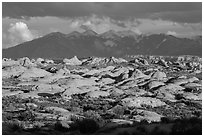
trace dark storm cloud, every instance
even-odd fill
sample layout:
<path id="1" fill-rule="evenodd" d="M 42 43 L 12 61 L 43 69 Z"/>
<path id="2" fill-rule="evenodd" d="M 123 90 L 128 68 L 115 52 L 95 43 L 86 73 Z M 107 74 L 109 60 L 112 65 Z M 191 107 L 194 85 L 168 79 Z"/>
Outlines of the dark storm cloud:
<path id="1" fill-rule="evenodd" d="M 90 13 L 91 12 L 84 7 L 87 7 L 89 5 L 85 3 L 78 3 L 80 4 L 72 3 L 34 3 L 30 2 L 28 3 L 3 3 L 3 17 L 7 17 L 6 16 L 13 18 L 22 18 L 22 16 L 32 17 L 39 16 L 56 16 L 60 17 L 69 16 L 73 17 L 76 16 L 84 16 Z"/>
<path id="2" fill-rule="evenodd" d="M 172 12 L 174 11 L 170 12 L 169 11 L 165 12 L 160 12 L 151 14 L 149 17 L 153 19 L 161 18 L 165 20 L 171 20 L 179 22 L 192 22 L 190 23 L 197 22 L 201 22 L 202 16 L 202 12 L 198 10 L 194 10 L 190 11 L 182 11 Z"/>
<path id="3" fill-rule="evenodd" d="M 170 20 L 178 22 L 187 22 L 191 23 L 196 22 L 202 22 L 202 3 L 194 2 L 195 3 L 190 2 L 180 3 L 170 3 L 165 2 L 165 3 L 158 2 L 150 3 L 152 2 L 144 3 L 138 2 L 132 3 L 128 2 L 124 3 L 117 2 L 107 3 L 103 2 L 99 3 L 94 3 L 88 2 L 84 3 L 80 2 L 74 3 L 64 3 L 60 2 L 56 3 L 51 2 L 49 3 L 30 3 L 32 2 L 27 3 L 23 2 L 24 3 L 17 3 L 11 2 L 7 3 L 3 2 L 3 17 L 18 18 L 34 17 L 39 16 L 43 17 L 45 16 L 68 17 L 75 17 L 88 16 L 93 14 L 105 16 L 108 16 L 114 19 L 121 20 L 129 18 L 149 18 L 156 19 L 158 18 Z"/>

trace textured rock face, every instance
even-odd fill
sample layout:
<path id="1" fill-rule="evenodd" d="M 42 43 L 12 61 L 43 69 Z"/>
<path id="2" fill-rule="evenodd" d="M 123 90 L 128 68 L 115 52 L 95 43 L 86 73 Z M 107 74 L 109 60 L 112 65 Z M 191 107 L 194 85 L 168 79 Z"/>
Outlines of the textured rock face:
<path id="1" fill-rule="evenodd" d="M 108 96 L 111 94 L 109 92 L 103 91 L 89 91 L 91 92 L 87 93 L 87 96 L 95 98 L 104 97 Z"/>
<path id="2" fill-rule="evenodd" d="M 21 58 L 18 60 L 19 64 L 25 67 L 31 67 L 35 64 L 33 63 L 32 63 L 30 59 L 27 57 L 23 57 L 25 58 Z"/>
<path id="3" fill-rule="evenodd" d="M 94 91 L 98 91 L 99 89 L 100 88 L 89 86 L 83 86 L 79 87 L 70 87 L 66 89 L 66 91 L 62 94 L 62 98 L 63 97 L 65 98 L 70 96 L 73 95 L 82 94 Z"/>
<path id="4" fill-rule="evenodd" d="M 70 59 L 66 59 L 66 57 L 63 61 L 64 63 L 68 65 L 81 65 L 82 63 L 75 55 L 74 57 Z"/>
<path id="5" fill-rule="evenodd" d="M 54 94 L 55 93 L 59 93 L 65 90 L 65 89 L 61 87 L 56 84 L 51 84 L 53 85 L 47 84 L 40 84 L 36 85 L 34 88 L 33 86 L 33 90 L 35 90 L 39 92 L 46 93 Z"/>
<path id="6" fill-rule="evenodd" d="M 128 61 L 122 58 L 119 58 L 111 57 L 108 63 L 114 63 L 118 64 L 121 63 L 128 62 Z"/>
<path id="7" fill-rule="evenodd" d="M 59 70 L 56 72 L 56 73 L 60 75 L 69 75 L 70 73 L 70 72 L 67 68 L 63 68 Z"/>
<path id="8" fill-rule="evenodd" d="M 116 57 L 104 58 L 96 57 L 94 58 L 85 59 L 81 62 L 83 62 L 83 64 L 90 65 L 101 65 L 110 64 L 114 64 L 127 63 L 128 61 L 122 58 L 114 58 Z"/>
<path id="9" fill-rule="evenodd" d="M 149 64 L 145 59 L 139 58 L 137 58 L 131 61 L 129 61 L 138 65 L 149 65 Z"/>
<path id="10" fill-rule="evenodd" d="M 184 88 L 178 85 L 174 84 L 169 84 L 160 88 L 159 89 L 159 90 L 163 90 L 168 91 L 172 93 L 177 93 L 175 92 L 184 90 Z"/>
<path id="11" fill-rule="evenodd" d="M 159 59 L 159 61 L 155 63 L 157 64 L 165 67 L 169 67 L 167 63 L 164 59 Z"/>
<path id="12" fill-rule="evenodd" d="M 9 66 L 18 65 L 19 64 L 18 61 L 16 61 L 9 59 L 4 58 L 2 61 L 2 67 Z"/>
<path id="13" fill-rule="evenodd" d="M 68 113 L 69 111 L 65 109 L 57 107 L 47 107 L 46 110 L 49 111 L 50 111 L 54 113 Z"/>
<path id="14" fill-rule="evenodd" d="M 126 98 L 121 101 L 125 104 L 123 105 L 125 105 L 129 107 L 134 107 L 139 108 L 143 106 L 159 107 L 160 106 L 166 105 L 167 104 L 163 102 L 158 99 L 147 97 L 135 97 L 133 98 Z"/>
<path id="15" fill-rule="evenodd" d="M 70 82 L 63 86 L 66 90 L 65 91 L 62 95 L 62 97 L 67 97 L 72 95 L 79 94 L 87 93 L 91 91 L 98 91 L 99 89 L 100 88 L 94 85 L 98 85 L 95 81 L 95 79 L 94 78 L 90 79 L 83 78 L 81 79 L 76 79 L 72 81 L 72 79 Z"/>
<path id="16" fill-rule="evenodd" d="M 162 123 L 163 118 L 169 118 L 173 120 L 192 117 L 202 118 L 202 79 L 201 74 L 202 70 L 198 66 L 200 60 L 192 65 L 191 68 L 184 66 L 192 61 L 189 59 L 173 59 L 169 57 L 149 57 L 137 56 L 128 60 L 113 57 L 109 58 L 88 58 L 80 60 L 75 57 L 68 60 L 64 60 L 64 63 L 55 63 L 54 61 L 40 58 L 33 60 L 25 57 L 16 61 L 7 59 L 3 59 L 2 64 L 2 78 L 3 122 L 14 121 L 13 119 L 17 119 L 27 133 L 38 126 L 40 130 L 52 129 L 48 131 L 60 131 L 60 133 L 69 133 L 76 129 L 73 134 L 83 134 L 85 128 L 93 133 L 97 130 L 104 127 L 109 131 L 121 126 L 124 127 L 133 126 L 133 131 L 139 131 L 134 129 L 134 126 L 138 126 L 137 122 L 153 124 L 160 122 Z M 180 64 L 185 65 L 181 68 Z"/>
<path id="17" fill-rule="evenodd" d="M 172 82 L 177 85 L 180 85 L 194 82 L 199 81 L 199 79 L 195 77 L 193 77 L 188 79 L 186 78 L 180 78 L 173 81 Z"/>
<path id="18" fill-rule="evenodd" d="M 150 77 L 144 74 L 144 73 L 137 69 L 135 69 L 131 77 L 135 79 L 144 78 L 148 78 Z"/>
<path id="19" fill-rule="evenodd" d="M 27 81 L 31 80 L 35 78 L 41 78 L 47 76 L 51 76 L 51 73 L 48 72 L 42 69 L 36 68 L 32 67 L 34 68 L 30 68 L 23 72 L 23 73 L 19 78 L 19 79 Z"/>
<path id="20" fill-rule="evenodd" d="M 113 66 L 108 66 L 104 68 L 95 69 L 91 69 L 93 70 L 88 71 L 84 74 L 82 76 L 90 75 L 93 76 L 93 75 L 97 76 L 101 74 L 107 73 L 113 71 L 115 67 Z"/>
<path id="21" fill-rule="evenodd" d="M 160 122 L 162 117 L 164 116 L 158 114 L 154 112 L 143 110 L 138 109 L 137 111 L 137 115 L 135 116 L 133 116 L 135 120 L 141 122 L 139 121 L 146 120 L 148 120 L 146 121 L 150 123 L 153 122 Z"/>
<path id="22" fill-rule="evenodd" d="M 193 100 L 202 100 L 202 94 L 200 93 L 201 94 L 197 94 L 186 92 L 181 95 L 186 99 Z"/>
<path id="23" fill-rule="evenodd" d="M 22 74 L 27 70 L 25 67 L 21 66 L 17 65 L 19 66 L 13 66 L 4 68 L 2 71 L 2 78 L 5 78 L 18 77 Z"/>
<path id="24" fill-rule="evenodd" d="M 157 81 L 151 81 L 148 85 L 148 87 L 150 90 L 154 88 L 158 88 L 157 87 L 165 85 L 163 82 Z"/>
<path id="25" fill-rule="evenodd" d="M 2 92 L 2 96 L 10 96 L 17 95 L 23 93 L 23 91 L 18 91 L 12 92 L 9 90 L 7 90 L 3 89 Z"/>
<path id="26" fill-rule="evenodd" d="M 187 83 L 189 84 L 185 84 L 184 87 L 184 88 L 194 90 L 196 91 L 201 90 L 202 86 L 201 84 L 197 83 Z"/>
<path id="27" fill-rule="evenodd" d="M 161 80 L 165 80 L 167 76 L 166 75 L 164 72 L 156 71 L 158 72 L 153 73 L 152 78 L 154 79 Z"/>

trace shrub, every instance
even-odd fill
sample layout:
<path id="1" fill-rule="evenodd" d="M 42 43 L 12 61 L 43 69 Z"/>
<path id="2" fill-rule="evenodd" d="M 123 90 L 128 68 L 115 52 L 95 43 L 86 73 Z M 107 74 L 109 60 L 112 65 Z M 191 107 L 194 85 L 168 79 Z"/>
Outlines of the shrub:
<path id="1" fill-rule="evenodd" d="M 97 124 L 98 122 L 98 124 L 100 127 L 104 125 L 105 121 L 103 119 L 100 115 L 100 114 L 94 111 L 90 110 L 85 112 L 84 111 L 84 115 L 87 119 L 91 119 L 94 120 Z"/>
<path id="2" fill-rule="evenodd" d="M 189 118 L 191 119 L 187 119 L 175 120 L 175 123 L 172 128 L 172 134 L 183 135 L 201 135 L 202 133 L 202 120 L 197 118 Z"/>
<path id="3" fill-rule="evenodd" d="M 26 112 L 19 113 L 18 118 L 20 121 L 28 121 L 26 120 L 30 121 L 34 121 L 36 116 L 35 115 L 32 111 L 24 111 Z"/>
<path id="4" fill-rule="evenodd" d="M 93 120 L 97 121 L 101 119 L 101 117 L 97 112 L 90 110 L 85 112 L 84 111 L 84 116 L 89 119 L 93 119 Z"/>
<path id="5" fill-rule="evenodd" d="M 62 126 L 62 124 L 58 121 L 57 121 L 54 126 L 54 129 L 62 132 L 66 132 L 68 129 Z"/>
<path id="6" fill-rule="evenodd" d="M 117 118 L 119 118 L 123 117 L 124 113 L 126 108 L 124 106 L 120 106 L 118 105 L 113 108 L 112 109 L 113 113 L 115 114 Z"/>
<path id="7" fill-rule="evenodd" d="M 161 120 L 162 123 L 170 123 L 172 120 L 170 118 L 166 117 L 162 117 Z"/>
<path id="8" fill-rule="evenodd" d="M 20 122 L 16 121 L 10 121 L 6 122 L 3 122 L 2 125 L 2 134 L 5 135 L 10 135 L 19 134 L 16 132 L 21 132 L 23 129 L 22 124 L 21 126 Z"/>
<path id="9" fill-rule="evenodd" d="M 82 134 L 91 134 L 95 132 L 99 129 L 99 125 L 92 119 L 85 119 L 83 120 L 78 122 L 79 129 Z"/>

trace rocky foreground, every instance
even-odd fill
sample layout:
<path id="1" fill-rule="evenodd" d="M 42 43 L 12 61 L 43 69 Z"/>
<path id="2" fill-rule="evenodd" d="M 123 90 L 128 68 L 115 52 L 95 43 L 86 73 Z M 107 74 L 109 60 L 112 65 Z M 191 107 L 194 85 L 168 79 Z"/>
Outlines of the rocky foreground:
<path id="1" fill-rule="evenodd" d="M 70 59 L 66 59 L 59 61 L 39 58 L 37 59 L 30 59 L 26 57 L 14 60 L 4 58 L 2 61 L 2 110 L 3 134 L 202 134 L 202 69 L 201 58 L 193 56 L 167 57 L 155 56 L 132 56 L 125 58 L 102 58 L 92 57 L 79 60 L 76 56 Z"/>

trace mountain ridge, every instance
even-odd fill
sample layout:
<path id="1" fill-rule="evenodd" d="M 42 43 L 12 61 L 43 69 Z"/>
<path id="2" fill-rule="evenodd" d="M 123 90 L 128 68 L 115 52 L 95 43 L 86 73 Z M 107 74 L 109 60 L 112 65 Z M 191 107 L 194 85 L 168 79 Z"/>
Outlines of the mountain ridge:
<path id="1" fill-rule="evenodd" d="M 179 38 L 171 35 L 163 34 L 139 35 L 130 30 L 128 31 L 121 31 L 117 32 L 112 30 L 99 34 L 92 30 L 87 30 L 81 33 L 77 31 L 74 31 L 68 34 L 66 34 L 59 32 L 53 32 L 42 37 L 29 41 L 20 44 L 13 47 L 2 50 L 2 58 L 18 58 L 26 56 L 29 57 L 34 57 L 57 58 L 72 57 L 76 55 L 80 57 L 95 56 L 105 57 L 110 56 L 119 56 L 139 54 L 148 55 L 193 55 L 202 56 L 202 36 L 198 36 L 195 38 Z"/>

